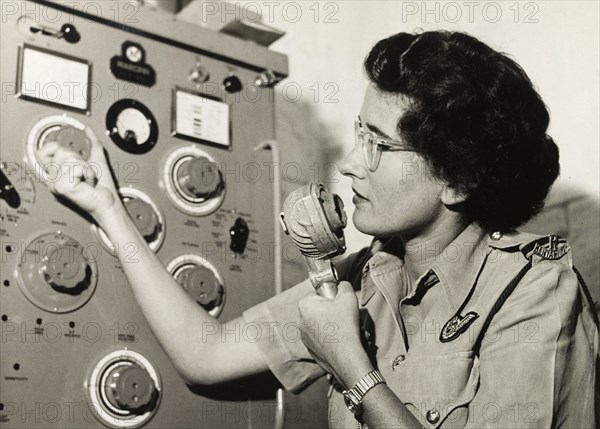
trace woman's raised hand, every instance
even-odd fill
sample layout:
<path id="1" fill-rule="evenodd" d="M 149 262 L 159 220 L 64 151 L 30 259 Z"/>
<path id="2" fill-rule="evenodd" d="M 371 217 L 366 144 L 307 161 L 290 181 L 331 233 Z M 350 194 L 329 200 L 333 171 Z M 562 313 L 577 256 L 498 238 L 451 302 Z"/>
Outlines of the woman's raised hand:
<path id="1" fill-rule="evenodd" d="M 43 145 L 37 152 L 43 172 L 40 176 L 52 192 L 69 200 L 84 210 L 88 212 L 95 218 L 101 213 L 112 208 L 117 204 L 121 203 L 103 147 L 91 130 L 86 127 L 85 132 L 91 144 L 90 158 L 86 161 L 76 153 L 54 142 L 49 142 Z"/>

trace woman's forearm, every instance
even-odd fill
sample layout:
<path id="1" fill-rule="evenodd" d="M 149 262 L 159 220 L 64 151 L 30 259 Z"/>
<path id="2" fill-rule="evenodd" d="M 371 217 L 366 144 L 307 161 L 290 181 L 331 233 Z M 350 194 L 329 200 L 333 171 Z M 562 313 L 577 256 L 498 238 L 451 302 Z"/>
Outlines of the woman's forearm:
<path id="1" fill-rule="evenodd" d="M 122 204 L 117 203 L 95 215 L 98 223 L 107 234 L 115 247 L 115 251 L 146 319 L 158 339 L 180 373 L 188 381 L 205 384 L 211 382 L 217 375 L 210 372 L 213 367 L 208 360 L 209 350 L 215 351 L 210 340 L 219 337 L 214 335 L 208 336 L 202 332 L 219 332 L 221 325 L 218 321 L 194 301 L 167 271 L 157 256 L 148 246 L 137 230 Z"/>

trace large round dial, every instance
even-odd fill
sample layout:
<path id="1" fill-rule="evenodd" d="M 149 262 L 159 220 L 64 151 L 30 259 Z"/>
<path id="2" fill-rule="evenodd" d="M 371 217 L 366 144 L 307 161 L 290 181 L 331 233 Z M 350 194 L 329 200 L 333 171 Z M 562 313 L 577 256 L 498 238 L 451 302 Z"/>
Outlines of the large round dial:
<path id="1" fill-rule="evenodd" d="M 51 249 L 44 258 L 40 269 L 47 283 L 57 292 L 73 295 L 79 294 L 89 285 L 90 269 L 80 249 L 75 249 L 71 243 L 66 243 Z"/>
<path id="2" fill-rule="evenodd" d="M 137 189 L 130 187 L 121 187 L 118 192 L 121 194 L 123 203 L 135 226 L 153 251 L 158 251 L 165 239 L 166 231 L 165 217 L 163 212 L 159 206 L 145 193 Z M 114 246 L 110 239 L 102 229 L 94 225 L 92 228 L 98 235 L 103 245 L 113 254 L 115 253 Z"/>
<path id="3" fill-rule="evenodd" d="M 116 408 L 130 411 L 137 414 L 153 406 L 157 398 L 157 389 L 154 381 L 146 370 L 138 364 L 125 361 L 110 369 L 104 388 L 107 399 Z"/>
<path id="4" fill-rule="evenodd" d="M 76 240 L 60 232 L 43 235 L 32 241 L 26 248 L 22 255 L 18 268 L 21 280 L 19 286 L 26 297 L 35 305 L 50 312 L 61 313 L 72 311 L 82 306 L 90 299 L 96 288 L 98 277 L 97 265 L 93 255 L 88 255 L 85 248 Z"/>
<path id="5" fill-rule="evenodd" d="M 204 216 L 212 213 L 218 209 L 224 201 L 226 188 L 224 179 L 218 165 L 209 154 L 194 146 L 179 148 L 171 153 L 166 160 L 163 172 L 163 183 L 173 204 L 182 211 L 192 216 Z"/>
<path id="6" fill-rule="evenodd" d="M 179 256 L 167 264 L 167 269 L 184 289 L 185 289 L 189 296 L 193 299 L 213 316 L 218 316 L 223 310 L 226 296 L 226 292 L 223 280 L 216 267 L 204 258 L 198 255 L 192 254 L 188 254 Z"/>
<path id="7" fill-rule="evenodd" d="M 137 229 L 147 242 L 152 242 L 156 237 L 161 228 L 161 224 L 158 216 L 153 207 L 147 202 L 139 198 L 129 198 L 124 201 L 124 205 Z"/>
<path id="8" fill-rule="evenodd" d="M 218 193 L 222 186 L 221 175 L 217 164 L 204 157 L 194 157 L 185 160 L 179 167 L 177 171 L 177 181 L 179 186 L 183 193 L 191 198 L 195 198 L 208 199 Z"/>
<path id="9" fill-rule="evenodd" d="M 131 429 L 145 426 L 159 408 L 162 394 L 162 385 L 159 373 L 149 360 L 139 353 L 132 350 L 125 349 L 112 352 L 100 359 L 93 369 L 86 383 L 89 404 L 93 405 L 91 409 L 98 420 L 108 427 L 118 429 L 127 428 Z"/>
<path id="10" fill-rule="evenodd" d="M 192 298 L 208 311 L 212 310 L 220 304 L 222 300 L 223 291 L 223 287 L 220 281 L 212 271 L 205 266 L 199 265 L 195 266 L 191 265 L 181 269 L 176 278 Z"/>
<path id="11" fill-rule="evenodd" d="M 56 142 L 61 146 L 71 150 L 75 152 L 85 160 L 89 159 L 91 151 L 91 143 L 85 132 L 85 127 L 82 123 L 75 119 L 66 115 L 52 115 L 39 120 L 31 129 L 28 136 L 26 151 L 29 164 L 35 167 L 38 167 L 37 151 L 48 142 Z"/>

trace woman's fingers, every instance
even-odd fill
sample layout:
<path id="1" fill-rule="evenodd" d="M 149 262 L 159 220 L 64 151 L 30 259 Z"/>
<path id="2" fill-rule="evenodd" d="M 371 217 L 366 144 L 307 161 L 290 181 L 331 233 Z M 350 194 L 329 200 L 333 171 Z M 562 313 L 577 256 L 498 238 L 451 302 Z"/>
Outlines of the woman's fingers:
<path id="1" fill-rule="evenodd" d="M 51 172 L 46 169 L 47 179 L 50 187 L 54 192 L 68 196 L 83 182 L 87 183 L 93 186 L 95 183 L 95 174 L 92 169 L 88 167 L 86 162 L 79 158 L 69 154 L 64 155 L 61 152 L 60 159 L 56 164 L 59 168 L 55 177 L 50 177 Z"/>

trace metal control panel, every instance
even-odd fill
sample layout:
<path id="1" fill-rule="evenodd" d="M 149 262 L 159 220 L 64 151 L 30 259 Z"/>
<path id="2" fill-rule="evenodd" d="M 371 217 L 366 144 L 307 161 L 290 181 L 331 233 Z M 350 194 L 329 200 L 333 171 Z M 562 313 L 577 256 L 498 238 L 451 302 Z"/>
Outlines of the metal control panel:
<path id="1" fill-rule="evenodd" d="M 275 293 L 273 187 L 271 152 L 257 147 L 274 137 L 273 85 L 287 74 L 287 57 L 251 43 L 176 21 L 171 14 L 142 7 L 138 2 L 63 2 L 41 1 L 3 2 L 1 36 L 2 80 L 0 175 L 1 242 L 0 321 L 2 329 L 0 371 L 0 428 L 151 428 L 275 427 L 280 421 L 276 385 L 271 378 L 244 379 L 233 386 L 189 387 L 181 380 L 147 324 L 133 296 L 110 238 L 84 213 L 58 200 L 39 179 L 40 167 L 36 152 L 48 141 L 56 141 L 88 160 L 91 145 L 84 129 L 89 128 L 103 143 L 123 200 L 133 222 L 163 264 L 192 299 L 222 321 L 231 319 Z M 118 246 L 129 250 L 124 263 L 136 263 L 138 248 Z M 240 329 L 231 336 L 256 335 Z M 211 336 L 211 327 L 194 327 Z M 52 171 L 55 177 L 68 171 Z"/>

